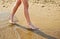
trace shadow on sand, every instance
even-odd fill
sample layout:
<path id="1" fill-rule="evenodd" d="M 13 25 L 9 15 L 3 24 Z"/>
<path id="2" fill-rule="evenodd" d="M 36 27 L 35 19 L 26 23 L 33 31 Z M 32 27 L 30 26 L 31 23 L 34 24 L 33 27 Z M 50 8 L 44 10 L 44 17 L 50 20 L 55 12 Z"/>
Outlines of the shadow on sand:
<path id="1" fill-rule="evenodd" d="M 43 37 L 47 39 L 58 39 L 54 37 L 53 37 L 49 35 L 48 35 L 40 30 L 38 29 L 30 29 L 18 24 L 15 24 L 11 26 L 15 26 L 14 25 L 23 29 L 29 30 L 30 31 L 34 33 Z"/>

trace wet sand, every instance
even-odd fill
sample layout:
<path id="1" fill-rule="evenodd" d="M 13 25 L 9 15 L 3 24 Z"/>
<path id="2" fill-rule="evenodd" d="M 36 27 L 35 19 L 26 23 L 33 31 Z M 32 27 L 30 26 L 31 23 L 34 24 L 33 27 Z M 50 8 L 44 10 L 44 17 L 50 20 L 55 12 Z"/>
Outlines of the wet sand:
<path id="1" fill-rule="evenodd" d="M 60 39 L 60 5 L 59 2 L 58 2 L 55 0 L 56 1 L 56 3 L 54 2 L 54 3 L 51 3 L 51 2 L 47 3 L 41 1 L 41 3 L 39 2 L 38 4 L 37 2 L 34 2 L 33 1 L 31 2 L 31 1 L 29 2 L 29 14 L 30 14 L 30 17 L 32 22 L 36 27 L 39 27 L 39 30 L 29 30 L 27 27 L 29 26 L 27 26 L 26 20 L 24 16 L 24 12 L 23 12 L 23 4 L 21 4 L 21 6 L 18 8 L 17 12 L 16 12 L 14 20 L 18 20 L 19 22 L 17 22 L 17 24 L 14 25 L 10 25 L 8 21 L 10 19 L 8 18 L 11 12 L 11 8 L 12 8 L 12 6 L 14 5 L 15 2 L 13 1 L 12 2 L 8 2 L 8 3 L 2 4 L 2 2 L 0 2 L 0 39 Z M 33 3 L 32 2 L 33 2 Z"/>

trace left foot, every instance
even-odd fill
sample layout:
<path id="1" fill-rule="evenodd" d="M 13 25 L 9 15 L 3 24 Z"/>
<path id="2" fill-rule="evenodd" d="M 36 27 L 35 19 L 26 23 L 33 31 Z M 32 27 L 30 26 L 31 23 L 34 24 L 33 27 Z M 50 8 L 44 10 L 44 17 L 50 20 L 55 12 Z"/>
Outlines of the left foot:
<path id="1" fill-rule="evenodd" d="M 10 24 L 14 24 L 16 23 L 10 20 L 9 21 Z"/>

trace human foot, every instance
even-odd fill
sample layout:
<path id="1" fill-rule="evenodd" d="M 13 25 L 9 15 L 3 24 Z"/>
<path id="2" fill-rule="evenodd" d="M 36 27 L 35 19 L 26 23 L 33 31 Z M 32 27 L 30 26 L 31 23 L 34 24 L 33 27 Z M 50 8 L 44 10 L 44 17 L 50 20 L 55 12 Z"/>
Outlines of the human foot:
<path id="1" fill-rule="evenodd" d="M 10 20 L 9 21 L 10 24 L 15 24 L 15 22 Z"/>
<path id="2" fill-rule="evenodd" d="M 36 27 L 32 24 L 27 25 L 31 28 L 29 29 L 40 29 Z"/>

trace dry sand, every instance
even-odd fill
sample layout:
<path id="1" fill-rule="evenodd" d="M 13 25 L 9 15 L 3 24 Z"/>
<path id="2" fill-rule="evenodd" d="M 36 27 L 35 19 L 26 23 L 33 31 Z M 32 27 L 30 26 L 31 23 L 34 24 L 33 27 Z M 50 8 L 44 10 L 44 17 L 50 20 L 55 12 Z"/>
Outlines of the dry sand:
<path id="1" fill-rule="evenodd" d="M 7 1 L 9 0 L 6 0 L 5 3 L 2 3 L 2 1 L 0 1 L 0 39 L 60 39 L 60 0 L 51 0 L 53 1 L 47 0 L 48 1 L 40 0 L 37 1 L 33 0 L 29 0 L 29 12 L 31 19 L 32 23 L 35 25 L 37 26 L 35 27 L 39 27 L 40 30 L 28 30 L 27 27 L 28 27 L 24 16 L 23 9 L 23 4 L 21 4 L 21 5 L 18 9 L 15 16 L 15 20 L 18 20 L 20 22 L 16 22 L 19 24 L 11 25 L 8 23 L 9 18 L 8 17 L 11 11 L 13 4 L 14 6 L 15 0 L 9 1 L 11 0 Z"/>

